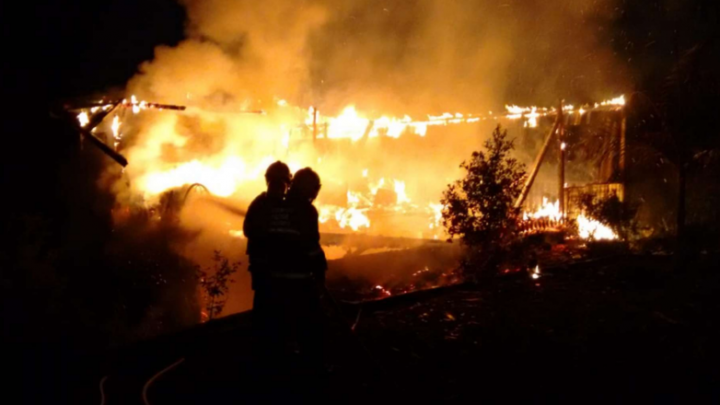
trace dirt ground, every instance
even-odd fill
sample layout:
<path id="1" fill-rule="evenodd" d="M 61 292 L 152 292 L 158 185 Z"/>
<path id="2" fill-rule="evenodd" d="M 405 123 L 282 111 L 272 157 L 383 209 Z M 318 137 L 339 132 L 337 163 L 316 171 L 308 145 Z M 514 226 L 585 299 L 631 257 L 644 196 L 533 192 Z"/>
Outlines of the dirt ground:
<path id="1" fill-rule="evenodd" d="M 461 286 L 363 307 L 359 317 L 357 305 L 344 308 L 344 319 L 329 323 L 326 346 L 329 373 L 320 380 L 297 367 L 270 382 L 258 378 L 251 341 L 249 312 L 211 322 L 178 335 L 163 337 L 112 353 L 92 365 L 78 361 L 56 385 L 77 388 L 68 392 L 78 403 L 99 402 L 101 385 L 107 404 L 140 403 L 144 385 L 150 403 L 252 403 L 273 400 L 303 402 L 298 394 L 318 394 L 323 402 L 358 403 L 518 401 L 579 402 L 670 402 L 717 403 L 720 398 L 720 296 L 720 276 L 716 256 L 704 255 L 686 263 L 683 270 L 674 272 L 672 256 L 627 256 L 545 269 L 538 280 L 522 272 L 479 286 Z M 345 326 L 357 322 L 354 335 Z"/>
<path id="2" fill-rule="evenodd" d="M 720 398 L 720 350 L 717 343 L 720 336 L 720 271 L 716 257 L 706 256 L 687 262 L 681 272 L 672 271 L 673 258 L 661 256 L 628 257 L 566 268 L 557 268 L 536 280 L 526 277 L 503 279 L 489 285 L 463 289 L 442 296 L 408 305 L 375 312 L 360 320 L 357 331 L 368 349 L 395 381 L 395 387 L 405 399 L 467 402 L 479 400 L 608 401 L 696 401 L 717 403 Z"/>

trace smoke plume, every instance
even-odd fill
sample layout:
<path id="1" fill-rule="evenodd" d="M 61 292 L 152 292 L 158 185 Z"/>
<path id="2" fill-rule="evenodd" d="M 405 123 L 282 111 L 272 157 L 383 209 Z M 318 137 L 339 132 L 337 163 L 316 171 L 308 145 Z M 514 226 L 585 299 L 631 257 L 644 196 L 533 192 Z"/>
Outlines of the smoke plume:
<path id="1" fill-rule="evenodd" d="M 219 0 L 184 0 L 187 11 L 187 39 L 175 48 L 158 47 L 155 59 L 142 65 L 139 74 L 129 84 L 129 90 L 142 97 L 177 102 L 196 100 L 211 104 L 266 102 L 279 97 L 304 106 L 314 105 L 331 110 L 353 103 L 364 111 L 400 114 L 409 113 L 440 113 L 444 111 L 480 111 L 510 103 L 553 103 L 559 97 L 597 99 L 607 98 L 608 86 L 616 91 L 623 75 L 616 70 L 610 48 L 603 35 L 612 17 L 612 3 L 589 0 L 555 2 L 506 0 L 501 2 L 489 1 L 394 0 L 298 1 L 276 0 L 262 2 Z"/>

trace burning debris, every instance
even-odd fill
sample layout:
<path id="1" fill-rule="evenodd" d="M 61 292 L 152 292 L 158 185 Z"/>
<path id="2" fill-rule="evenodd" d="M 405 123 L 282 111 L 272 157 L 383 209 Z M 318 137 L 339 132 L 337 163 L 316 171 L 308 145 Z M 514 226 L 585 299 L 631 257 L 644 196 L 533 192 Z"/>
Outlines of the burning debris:
<path id="1" fill-rule="evenodd" d="M 563 229 L 566 225 L 566 216 L 559 211 L 559 201 L 550 202 L 548 198 L 543 198 L 543 204 L 533 212 L 523 212 L 523 224 L 521 224 L 523 231 L 528 232 L 555 230 Z M 578 237 L 585 240 L 615 240 L 619 239 L 618 235 L 608 226 L 595 219 L 589 217 L 582 211 L 575 219 Z"/>
<path id="2" fill-rule="evenodd" d="M 531 278 L 535 280 L 539 279 L 541 275 L 539 265 L 536 265 L 532 270 L 530 273 Z"/>

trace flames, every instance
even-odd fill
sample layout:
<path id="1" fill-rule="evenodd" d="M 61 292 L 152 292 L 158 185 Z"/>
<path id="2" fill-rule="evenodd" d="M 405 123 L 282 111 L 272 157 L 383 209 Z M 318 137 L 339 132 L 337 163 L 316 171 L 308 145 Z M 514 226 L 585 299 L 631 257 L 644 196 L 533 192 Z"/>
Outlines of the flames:
<path id="1" fill-rule="evenodd" d="M 578 236 L 583 239 L 596 240 L 617 240 L 618 238 L 617 234 L 605 225 L 594 219 L 588 217 L 582 212 L 576 219 L 578 227 Z"/>
<path id="2" fill-rule="evenodd" d="M 578 237 L 584 240 L 619 240 L 618 235 L 609 227 L 597 220 L 589 217 L 584 213 L 580 213 L 576 219 Z M 565 221 L 565 215 L 559 211 L 559 201 L 551 202 L 548 198 L 543 197 L 541 205 L 534 212 L 523 212 L 523 221 L 530 222 L 534 220 L 548 220 L 555 224 L 559 224 Z"/>
<path id="3" fill-rule="evenodd" d="M 465 114 L 457 112 L 453 113 L 446 112 L 440 115 L 429 115 L 423 120 L 413 120 L 410 116 L 406 115 L 401 118 L 384 116 L 373 119 L 367 115 L 357 111 L 354 105 L 349 105 L 336 117 L 330 117 L 316 116 L 316 110 L 310 106 L 305 122 L 308 126 L 318 122 L 328 125 L 327 135 L 323 134 L 319 136 L 333 139 L 346 138 L 356 142 L 366 136 L 372 138 L 383 136 L 397 138 L 404 134 L 411 134 L 421 136 L 425 136 L 430 126 L 472 123 L 480 121 L 506 119 L 513 120 L 524 119 L 524 127 L 537 128 L 539 118 L 556 114 L 558 109 L 537 106 L 523 107 L 515 105 L 505 105 L 506 113 L 502 114 L 495 114 L 491 111 L 486 114 Z M 587 108 L 599 108 L 603 107 L 614 108 L 625 106 L 624 94 L 620 96 L 597 103 Z M 577 114 L 583 115 L 586 111 L 582 106 L 576 110 L 574 105 L 568 104 L 562 106 L 564 113 Z M 282 100 L 283 106 L 288 104 Z"/>
<path id="4" fill-rule="evenodd" d="M 81 111 L 77 116 L 78 121 L 81 127 L 85 127 L 89 122 L 89 116 L 87 112 L 85 111 Z"/>
<path id="5" fill-rule="evenodd" d="M 559 201 L 557 200 L 554 202 L 550 202 L 548 198 L 543 197 L 541 206 L 533 212 L 523 212 L 523 220 L 537 219 L 546 218 L 550 219 L 554 221 L 560 221 L 563 217 L 560 211 L 559 206 Z"/>
<path id="6" fill-rule="evenodd" d="M 321 205 L 319 219 L 321 224 L 327 223 L 329 218 L 334 218 L 340 228 L 347 229 L 351 229 L 357 231 L 362 228 L 370 228 L 370 221 L 366 214 L 370 207 L 361 206 L 361 201 L 362 195 L 348 191 L 347 196 L 348 207 L 342 207 L 331 205 Z"/>
<path id="7" fill-rule="evenodd" d="M 530 273 L 531 278 L 535 280 L 539 279 L 541 277 L 541 273 L 539 265 L 536 265 L 534 268 Z"/>
<path id="8" fill-rule="evenodd" d="M 183 112 L 143 114 L 145 110 L 182 109 L 140 100 L 134 95 L 117 103 L 99 102 L 95 107 L 78 111 L 77 118 L 81 126 L 89 125 L 93 113 L 119 106 L 104 125 L 115 149 L 126 155 L 131 163 L 124 172 L 133 194 L 141 197 L 149 205 L 165 191 L 193 183 L 203 184 L 211 194 L 222 197 L 240 198 L 246 201 L 264 188 L 264 171 L 274 160 L 283 160 L 294 170 L 307 166 L 315 167 L 323 177 L 324 189 L 344 189 L 342 198 L 330 198 L 325 190 L 317 202 L 321 227 L 324 232 L 347 231 L 437 239 L 446 237 L 442 227 L 442 206 L 439 202 L 441 189 L 454 178 L 439 178 L 429 187 L 412 168 L 384 162 L 352 172 L 345 167 L 355 158 L 351 155 L 337 155 L 320 149 L 311 139 L 316 138 L 324 143 L 344 140 L 354 145 L 363 139 L 410 137 L 414 139 L 424 139 L 430 127 L 473 123 L 481 121 L 522 120 L 525 127 L 536 127 L 540 118 L 557 113 L 556 108 L 526 107 L 507 105 L 504 112 L 496 114 L 490 111 L 486 114 L 450 112 L 415 119 L 407 115 L 400 117 L 369 115 L 349 105 L 336 116 L 325 116 L 312 107 L 308 109 L 295 106 L 283 99 L 275 98 L 271 105 L 257 105 L 266 109 L 247 111 L 247 102 L 236 109 L 214 110 L 205 105 L 191 105 Z M 598 222 L 583 216 L 577 220 L 583 237 L 599 239 L 618 238 L 611 231 Z M 544 218 L 561 221 L 558 204 L 544 199 L 542 205 L 534 212 L 525 212 L 524 220 Z M 584 108 L 618 108 L 625 104 L 624 96 L 619 96 Z M 395 229 L 397 221 L 387 222 L 388 217 L 412 216 L 412 231 Z M 564 104 L 563 109 L 566 113 L 583 114 L 586 109 Z M 185 129 L 187 119 L 197 122 L 191 131 Z M 131 132 L 133 138 L 127 143 L 122 140 Z"/>

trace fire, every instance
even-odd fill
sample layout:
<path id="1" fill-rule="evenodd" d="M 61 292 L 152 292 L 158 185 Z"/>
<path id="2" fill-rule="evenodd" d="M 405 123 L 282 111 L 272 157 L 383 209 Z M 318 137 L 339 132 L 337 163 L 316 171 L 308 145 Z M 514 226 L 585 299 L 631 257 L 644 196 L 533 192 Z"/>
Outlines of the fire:
<path id="1" fill-rule="evenodd" d="M 405 203 L 409 203 L 410 201 L 405 191 L 405 182 L 397 180 L 394 180 L 394 190 L 397 196 L 397 203 L 400 204 Z"/>
<path id="2" fill-rule="evenodd" d="M 428 126 L 468 123 L 472 123 L 491 118 L 503 118 L 513 120 L 525 118 L 524 127 L 536 128 L 538 124 L 538 118 L 557 113 L 555 108 L 540 108 L 535 106 L 523 107 L 515 105 L 506 105 L 507 114 L 496 116 L 490 110 L 488 115 L 455 113 L 446 112 L 440 115 L 427 115 L 427 119 L 421 120 L 414 120 L 406 114 L 401 118 L 384 116 L 374 119 L 369 118 L 366 114 L 358 112 L 354 105 L 349 105 L 336 117 L 315 116 L 316 112 L 313 106 L 309 108 L 305 124 L 322 123 L 327 123 L 327 137 L 331 139 L 345 138 L 357 141 L 365 136 L 376 137 L 382 135 L 398 139 L 402 134 L 409 133 L 421 136 L 426 136 Z M 624 95 L 594 104 L 595 108 L 608 106 L 613 107 L 621 107 L 625 105 Z M 569 104 L 562 107 L 563 111 L 570 113 L 578 112 L 581 116 L 586 111 L 581 107 L 576 111 L 574 105 Z"/>
<path id="3" fill-rule="evenodd" d="M 119 144 L 120 139 L 121 141 L 120 131 L 119 133 L 120 126 L 120 122 L 119 118 L 116 114 L 112 122 L 111 129 L 115 140 L 114 143 L 116 149 Z"/>
<path id="4" fill-rule="evenodd" d="M 84 127 L 90 122 L 88 114 L 86 111 L 81 111 L 77 116 L 77 118 L 81 127 Z"/>
<path id="5" fill-rule="evenodd" d="M 540 278 L 541 274 L 540 275 L 540 270 L 539 265 L 536 265 L 534 269 L 532 270 L 531 274 L 531 278 L 535 280 Z"/>
<path id="6" fill-rule="evenodd" d="M 603 101 L 599 103 L 595 103 L 595 107 L 604 106 L 624 106 L 626 102 L 623 94 L 621 96 L 607 100 Z"/>
<path id="7" fill-rule="evenodd" d="M 341 208 L 336 212 L 335 217 L 338 222 L 340 227 L 343 228 L 350 227 L 353 231 L 357 231 L 361 228 L 370 228 L 370 222 L 365 213 L 366 210 L 359 209 L 354 207 L 350 207 L 346 209 Z"/>
<path id="8" fill-rule="evenodd" d="M 578 230 L 578 235 L 581 239 L 590 240 L 618 240 L 617 234 L 608 227 L 600 222 L 581 213 L 576 219 Z M 565 219 L 564 215 L 560 212 L 559 205 L 559 201 L 550 202 L 548 198 L 543 197 L 542 204 L 533 212 L 523 212 L 523 220 L 528 221 L 540 219 L 547 219 L 559 223 Z"/>
<path id="9" fill-rule="evenodd" d="M 514 105 L 506 105 L 505 107 L 508 113 L 505 117 L 509 119 L 519 119 L 525 116 L 526 120 L 523 126 L 533 128 L 537 127 L 537 118 L 541 116 L 547 115 L 547 109 L 542 109 L 542 113 L 538 112 L 538 108 L 534 106 L 530 107 L 521 107 Z"/>
<path id="10" fill-rule="evenodd" d="M 592 240 L 617 240 L 618 238 L 617 234 L 605 225 L 594 219 L 587 217 L 583 212 L 577 217 L 578 233 L 580 238 Z"/>
<path id="11" fill-rule="evenodd" d="M 384 178 L 380 178 L 380 180 L 376 183 L 370 183 L 369 188 L 370 186 L 371 193 L 372 195 L 376 195 L 379 189 L 380 189 L 384 186 L 385 182 Z"/>
<path id="12" fill-rule="evenodd" d="M 341 138 L 349 138 L 355 141 L 363 137 L 370 121 L 360 117 L 356 111 L 354 106 L 347 106 L 337 118 L 331 118 L 329 121 L 329 131 L 327 135 L 330 139 Z"/>
<path id="13" fill-rule="evenodd" d="M 382 116 L 376 119 L 370 119 L 364 114 L 359 113 L 354 106 L 350 105 L 345 108 L 339 116 L 335 117 L 320 117 L 321 122 L 327 123 L 327 138 L 334 139 L 347 138 L 353 141 L 357 141 L 365 136 L 373 138 L 382 135 L 393 138 L 398 138 L 405 133 L 413 133 L 419 136 L 425 136 L 427 129 L 427 125 L 433 125 L 429 123 L 420 121 L 415 122 L 407 114 L 401 118 Z M 306 125 L 312 125 L 315 119 L 315 111 L 311 106 L 306 121 Z"/>
<path id="14" fill-rule="evenodd" d="M 388 290 L 384 288 L 384 287 L 380 285 L 376 285 L 374 288 L 374 290 L 378 292 L 382 295 L 387 297 L 392 295 L 392 293 Z"/>
<path id="15" fill-rule="evenodd" d="M 350 206 L 346 209 L 340 208 L 335 212 L 335 217 L 340 227 L 345 228 L 349 226 L 353 231 L 356 231 L 362 227 L 369 228 L 371 223 L 365 214 L 368 208 L 358 208 L 362 198 L 364 201 L 364 197 L 359 194 L 348 191 L 347 196 L 347 204 Z"/>
<path id="16" fill-rule="evenodd" d="M 195 104 L 185 112 L 138 114 L 145 109 L 165 110 L 174 106 L 149 103 L 133 95 L 128 99 L 92 108 L 106 110 L 118 104 L 138 115 L 120 122 L 120 114 L 115 114 L 109 126 L 117 147 L 122 138 L 132 133 L 134 138 L 123 145 L 123 152 L 132 163 L 126 171 L 131 190 L 151 205 L 164 191 L 194 183 L 203 184 L 213 195 L 249 201 L 265 187 L 263 174 L 268 165 L 276 160 L 286 161 L 293 171 L 306 166 L 313 166 L 323 177 L 323 189 L 316 203 L 323 232 L 346 231 L 439 239 L 445 236 L 442 226 L 442 205 L 438 203 L 441 191 L 416 180 L 422 176 L 423 166 L 403 173 L 403 167 L 391 161 L 379 160 L 368 154 L 358 156 L 358 165 L 352 165 L 354 156 L 340 156 L 331 140 L 347 139 L 351 145 L 365 139 L 380 138 L 425 137 L 429 127 L 453 125 L 500 119 L 523 119 L 526 127 L 537 127 L 540 119 L 558 112 L 553 108 L 506 106 L 507 112 L 482 114 L 451 112 L 414 118 L 408 115 L 396 117 L 386 115 L 372 116 L 349 104 L 337 116 L 324 116 L 312 106 L 308 109 L 294 106 L 283 98 L 273 97 L 270 104 L 241 103 L 231 112 L 209 111 Z M 536 212 L 523 214 L 526 219 L 549 218 L 555 221 L 562 221 L 558 203 L 545 200 Z M 398 229 L 394 219 L 383 225 L 386 217 L 396 217 L 401 214 L 413 219 L 412 231 Z M 613 108 L 625 102 L 623 96 L 597 104 Z M 80 123 L 89 122 L 91 117 L 84 111 L 77 116 Z M 439 184 L 446 184 L 453 179 L 442 173 Z M 330 186 L 344 194 L 344 201 L 340 193 L 329 195 Z M 264 114 L 243 115 L 239 113 L 260 111 Z M 562 108 L 573 111 L 576 107 L 568 105 Z"/>
<path id="17" fill-rule="evenodd" d="M 438 231 L 442 233 L 442 211 L 444 207 L 442 204 L 429 203 L 428 207 L 432 215 L 432 219 L 429 225 L 429 229 Z M 439 236 L 437 232 L 433 235 L 433 239 L 438 239 Z"/>
<path id="18" fill-rule="evenodd" d="M 556 221 L 560 221 L 563 217 L 560 211 L 559 206 L 559 201 L 550 202 L 547 197 L 543 197 L 542 204 L 535 212 L 523 212 L 523 220 L 546 218 Z"/>
<path id="19" fill-rule="evenodd" d="M 220 161 L 219 165 L 215 166 L 206 164 L 198 160 L 193 160 L 166 171 L 155 171 L 137 179 L 140 188 L 152 195 L 157 195 L 166 190 L 189 184 L 199 183 L 204 185 L 210 193 L 222 197 L 230 197 L 243 182 L 261 177 L 266 167 L 274 160 L 270 157 L 264 159 L 255 167 L 249 167 L 242 158 L 235 156 L 230 156 Z"/>

